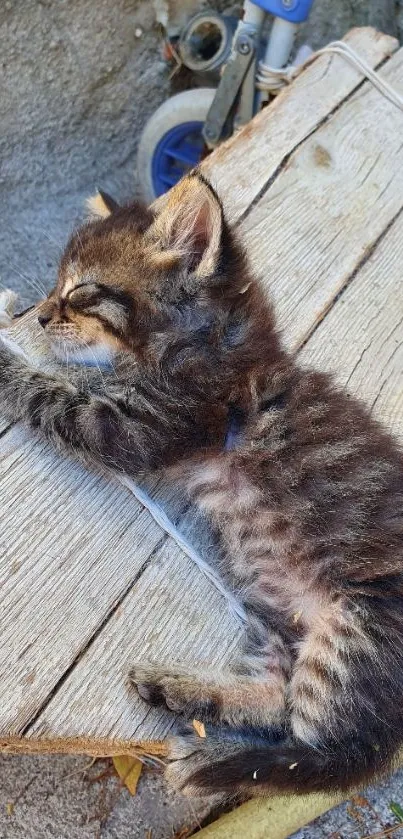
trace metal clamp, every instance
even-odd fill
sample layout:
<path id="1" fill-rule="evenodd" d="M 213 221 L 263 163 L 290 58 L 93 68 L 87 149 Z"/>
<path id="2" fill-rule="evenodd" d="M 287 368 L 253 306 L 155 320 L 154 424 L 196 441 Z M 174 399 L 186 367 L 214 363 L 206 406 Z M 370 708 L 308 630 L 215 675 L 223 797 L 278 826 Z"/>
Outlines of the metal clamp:
<path id="1" fill-rule="evenodd" d="M 241 28 L 235 39 L 231 55 L 222 75 L 216 94 L 207 116 L 203 131 L 203 135 L 207 145 L 212 149 L 220 141 L 225 126 L 252 61 L 256 56 L 256 50 L 254 38 L 249 32 Z"/>

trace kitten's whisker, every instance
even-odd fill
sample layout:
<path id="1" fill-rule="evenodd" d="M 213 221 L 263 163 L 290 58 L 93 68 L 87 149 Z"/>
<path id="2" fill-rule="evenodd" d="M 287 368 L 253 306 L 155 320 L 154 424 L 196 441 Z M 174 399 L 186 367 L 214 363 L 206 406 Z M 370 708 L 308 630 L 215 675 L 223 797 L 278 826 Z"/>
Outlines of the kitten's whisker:
<path id="1" fill-rule="evenodd" d="M 48 293 L 44 285 L 39 279 L 35 277 L 31 277 L 11 266 L 14 271 L 23 279 L 27 282 L 29 286 L 42 295 L 46 297 Z"/>
<path id="2" fill-rule="evenodd" d="M 84 340 L 81 336 L 77 336 L 76 340 L 84 346 L 90 352 L 94 359 L 95 366 L 99 373 L 104 389 L 107 390 L 107 385 L 102 371 L 95 354 L 92 348 L 89 343 Z"/>
<path id="3" fill-rule="evenodd" d="M 45 228 L 38 228 L 39 232 L 40 232 L 51 242 L 56 245 L 56 246 L 61 253 L 64 248 L 64 244 L 62 241 L 58 242 Z"/>
<path id="4" fill-rule="evenodd" d="M 10 266 L 11 270 L 15 273 L 22 279 L 38 294 L 39 294 L 41 299 L 47 297 L 48 292 L 39 280 L 29 277 L 14 266 Z"/>
<path id="5" fill-rule="evenodd" d="M 65 342 L 63 347 L 66 360 L 67 376 L 68 378 L 69 376 L 69 363 L 68 354 L 66 346 Z"/>

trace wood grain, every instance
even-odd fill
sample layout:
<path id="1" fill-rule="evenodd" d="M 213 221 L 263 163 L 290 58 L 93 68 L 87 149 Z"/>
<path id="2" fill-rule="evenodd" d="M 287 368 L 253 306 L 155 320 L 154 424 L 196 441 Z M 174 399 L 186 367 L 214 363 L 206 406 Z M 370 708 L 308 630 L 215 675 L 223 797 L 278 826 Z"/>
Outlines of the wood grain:
<path id="1" fill-rule="evenodd" d="M 127 491 L 102 475 L 90 474 L 72 461 L 68 462 L 19 428 L 0 427 L 0 570 L 2 590 L 0 617 L 0 749 L 78 749 L 99 754 L 143 748 L 162 750 L 159 742 L 174 724 L 172 715 L 152 710 L 128 691 L 125 677 L 132 661 L 143 657 L 224 663 L 234 655 L 242 633 L 215 589 Z M 361 79 L 342 59 L 323 57 L 310 66 L 277 101 L 202 165 L 218 185 L 232 220 L 245 216 L 240 228 L 254 266 L 275 299 L 288 344 L 295 348 L 307 342 L 301 354 L 303 361 L 338 371 L 339 380 L 371 402 L 375 411 L 403 430 L 403 317 L 400 268 L 403 254 L 403 115 L 366 84 L 351 96 Z M 375 65 L 396 48 L 396 41 L 368 30 L 351 32 L 348 40 Z M 35 344 L 41 364 L 47 364 L 33 314 L 14 328 L 27 348 Z M 176 488 L 156 481 L 149 483 L 156 498 L 164 498 L 172 517 L 180 518 L 183 502 Z M 189 513 L 182 522 L 205 555 L 214 557 L 214 545 L 208 533 Z M 387 62 L 382 72 L 401 91 L 403 56 L 402 49 Z"/>
<path id="2" fill-rule="evenodd" d="M 132 585 L 159 544 L 166 538 L 165 534 L 127 491 L 103 477 L 88 472 L 78 464 L 64 460 L 46 445 L 29 437 L 27 432 L 15 426 L 0 439 L 0 504 L 2 511 L 0 522 L 0 572 L 2 595 L 0 618 L 0 650 L 1 698 L 0 735 L 21 732 L 63 675 Z M 179 505 L 172 487 L 172 504 Z"/>
<path id="3" fill-rule="evenodd" d="M 403 280 L 402 276 L 403 256 L 403 216 L 400 216 L 385 236 L 372 256 L 337 301 L 325 319 L 308 342 L 301 355 L 302 360 L 334 373 L 337 381 L 352 393 L 363 398 L 376 416 L 403 439 Z"/>
<path id="4" fill-rule="evenodd" d="M 280 323 L 288 345 L 295 348 L 304 342 L 386 229 L 403 207 L 403 113 L 366 83 L 339 111 L 302 144 L 239 228 L 255 270 L 261 276 L 265 286 L 274 298 Z M 390 59 L 381 74 L 403 93 L 403 52 L 402 48 Z"/>
<path id="5" fill-rule="evenodd" d="M 169 539 L 155 554 L 152 561 L 106 626 L 77 664 L 72 673 L 28 732 L 28 737 L 46 737 L 55 732 L 62 738 L 83 735 L 99 743 L 117 738 L 137 742 L 158 741 L 168 733 L 174 721 L 172 714 L 151 708 L 127 687 L 127 675 L 133 662 L 139 660 L 178 661 L 192 665 L 199 662 L 221 666 L 232 657 L 242 634 L 240 627 L 223 606 L 222 597 Z"/>
<path id="6" fill-rule="evenodd" d="M 288 89 L 284 90 L 269 107 L 265 109 L 233 137 L 217 149 L 202 165 L 206 177 L 212 180 L 223 200 L 226 213 L 231 223 L 235 223 L 248 208 L 286 162 L 289 156 L 351 93 L 362 83 L 363 77 L 340 56 L 320 56 L 297 77 Z M 372 67 L 376 67 L 399 48 L 398 41 L 371 28 L 352 29 L 344 38 Z"/>

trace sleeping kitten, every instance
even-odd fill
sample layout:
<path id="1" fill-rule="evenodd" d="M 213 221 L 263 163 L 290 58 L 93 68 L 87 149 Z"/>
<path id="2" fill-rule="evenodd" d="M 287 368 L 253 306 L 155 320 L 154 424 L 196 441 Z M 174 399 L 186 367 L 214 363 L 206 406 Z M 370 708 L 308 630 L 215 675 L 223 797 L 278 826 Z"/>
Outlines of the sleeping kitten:
<path id="1" fill-rule="evenodd" d="M 220 203 L 211 186 L 195 171 L 148 210 L 136 203 L 122 209 L 101 194 L 91 208 L 98 215 L 71 238 L 62 260 L 57 284 L 38 317 L 57 355 L 78 363 L 95 364 L 69 380 L 40 372 L 0 342 L 0 383 L 2 411 L 12 420 L 23 419 L 53 442 L 91 461 L 101 461 L 132 476 L 163 466 L 180 475 L 192 498 L 210 515 L 226 550 L 226 572 L 236 590 L 241 590 L 248 618 L 245 647 L 234 670 L 183 672 L 182 668 L 142 662 L 134 666 L 132 679 L 142 697 L 211 724 L 204 740 L 189 732 L 171 741 L 168 778 L 187 792 L 222 791 L 261 794 L 267 791 L 303 791 L 350 788 L 388 766 L 403 741 L 403 453 L 360 403 L 338 390 L 327 375 L 300 368 L 279 342 L 270 305 L 250 270 L 242 247 L 226 224 Z M 96 366 L 100 364 L 105 368 L 102 382 Z"/>

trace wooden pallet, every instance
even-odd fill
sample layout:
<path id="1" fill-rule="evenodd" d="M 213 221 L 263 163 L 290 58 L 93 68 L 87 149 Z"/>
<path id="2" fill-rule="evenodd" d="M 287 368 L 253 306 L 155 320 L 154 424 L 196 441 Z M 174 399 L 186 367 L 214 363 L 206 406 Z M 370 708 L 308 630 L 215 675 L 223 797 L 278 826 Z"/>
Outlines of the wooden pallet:
<path id="1" fill-rule="evenodd" d="M 2 588 L 0 619 L 0 748 L 6 751 L 80 751 L 96 755 L 132 752 L 141 748 L 163 754 L 163 740 L 175 721 L 170 713 L 152 709 L 127 690 L 126 675 L 132 660 L 143 657 L 224 662 L 232 657 L 242 632 L 226 608 L 221 595 L 124 487 L 62 458 L 19 426 L 0 425 L 1 483 L 0 563 Z M 204 162 L 204 171 L 217 187 L 229 216 L 246 245 L 253 265 L 275 302 L 287 345 L 299 351 L 302 360 L 336 372 L 338 380 L 363 397 L 399 433 L 403 433 L 403 114 L 386 100 L 341 57 L 323 55 L 310 65 L 274 103 Z M 403 93 L 403 55 L 395 40 L 367 28 L 350 32 L 347 41 Z M 183 504 L 175 489 L 153 481 L 154 496 L 164 495 L 170 515 L 192 532 L 192 520 L 182 514 Z M 29 318 L 15 328 L 20 340 L 33 344 L 35 330 Z"/>

